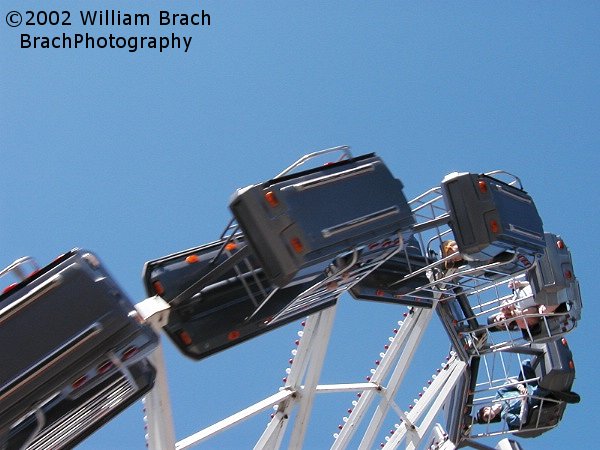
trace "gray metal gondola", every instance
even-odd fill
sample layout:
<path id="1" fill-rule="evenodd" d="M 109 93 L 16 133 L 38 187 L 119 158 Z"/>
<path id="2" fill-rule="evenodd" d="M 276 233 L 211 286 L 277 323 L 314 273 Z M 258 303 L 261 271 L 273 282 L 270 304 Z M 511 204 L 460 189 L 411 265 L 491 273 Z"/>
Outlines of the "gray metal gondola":
<path id="1" fill-rule="evenodd" d="M 293 279 L 299 270 L 316 263 L 333 259 L 338 255 L 360 245 L 397 233 L 403 233 L 405 239 L 409 239 L 414 219 L 402 191 L 403 184 L 391 174 L 381 159 L 373 154 L 368 154 L 313 169 L 286 175 L 238 190 L 230 202 L 230 208 L 267 276 L 276 285 L 283 286 Z"/>
<path id="2" fill-rule="evenodd" d="M 61 256 L 50 264 L 30 274 L 15 284 L 10 285 L 0 297 L 0 340 L 3 344 L 2 357 L 3 363 L 0 367 L 0 429 L 3 434 L 17 419 L 36 408 L 38 402 L 69 386 L 82 386 L 95 381 L 80 373 L 95 367 L 104 367 L 101 377 L 116 371 L 118 365 L 130 365 L 141 359 L 158 345 L 158 337 L 149 326 L 141 324 L 136 317 L 134 306 L 92 252 L 76 249 Z M 4 271 L 5 276 L 18 271 L 20 264 L 15 264 Z"/>
<path id="3" fill-rule="evenodd" d="M 442 182 L 442 190 L 451 218 L 451 222 L 457 244 L 461 252 L 469 260 L 488 261 L 507 250 L 512 251 L 517 250 L 522 254 L 534 257 L 542 253 L 545 246 L 542 222 L 532 198 L 520 187 L 504 182 L 492 176 L 501 172 L 490 172 L 489 174 L 455 173 L 446 176 Z"/>
<path id="4" fill-rule="evenodd" d="M 85 389 L 73 389 L 69 387 L 38 403 L 36 409 L 16 422 L 0 441 L 0 447 L 4 450 L 17 450 L 21 449 L 34 450 L 65 448 L 72 448 L 147 393 L 153 386 L 156 374 L 156 370 L 145 358 L 128 366 L 123 367 Z"/>

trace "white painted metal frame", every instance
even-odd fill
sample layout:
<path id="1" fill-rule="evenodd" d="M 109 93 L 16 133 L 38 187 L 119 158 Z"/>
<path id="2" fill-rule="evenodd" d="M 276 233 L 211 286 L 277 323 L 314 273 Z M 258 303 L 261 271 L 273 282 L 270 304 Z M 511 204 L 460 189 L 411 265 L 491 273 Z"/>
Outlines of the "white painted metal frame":
<path id="1" fill-rule="evenodd" d="M 167 380 L 162 344 L 159 340 L 158 347 L 149 358 L 157 371 L 155 383 L 151 391 L 143 398 L 145 427 L 147 431 L 146 436 L 146 443 L 150 450 L 159 449 L 175 449 L 175 434 Z M 168 321 L 171 306 L 159 296 L 154 296 L 137 303 L 135 307 L 142 320 L 150 324 L 159 335 L 162 328 Z"/>
<path id="2" fill-rule="evenodd" d="M 429 436 L 434 425 L 434 421 L 444 405 L 450 398 L 458 381 L 463 374 L 467 364 L 459 359 L 454 355 L 438 376 L 433 381 L 431 385 L 425 392 L 421 399 L 415 404 L 413 409 L 406 414 L 406 419 L 400 423 L 395 433 L 389 439 L 383 448 L 389 450 L 398 448 L 401 443 L 406 440 L 406 449 L 414 449 L 418 448 L 422 441 Z M 424 415 L 420 425 L 416 422 Z"/>
<path id="3" fill-rule="evenodd" d="M 285 433 L 290 411 L 294 406 L 298 407 L 290 442 L 290 448 L 301 448 L 308 423 L 315 393 L 319 390 L 317 384 L 324 361 L 335 312 L 335 305 L 308 318 L 289 374 L 285 385 L 275 394 L 176 443 L 174 432 L 163 354 L 160 345 L 151 358 L 157 370 L 157 378 L 153 390 L 147 394 L 144 400 L 147 430 L 147 445 L 150 450 L 176 449 L 181 450 L 189 448 L 206 440 L 265 410 L 277 405 L 277 411 L 255 448 L 278 448 Z M 150 298 L 137 308 L 144 319 L 157 326 L 165 320 L 165 308 L 154 298 Z M 152 306 L 156 307 L 156 312 L 152 313 Z M 327 392 L 332 389 L 323 389 Z"/>
<path id="4" fill-rule="evenodd" d="M 450 399 L 469 364 L 454 355 L 409 412 L 402 411 L 395 402 L 400 387 L 435 310 L 440 296 L 438 280 L 430 279 L 435 299 L 432 309 L 410 308 L 398 332 L 391 341 L 379 364 L 367 383 L 358 383 L 319 385 L 318 382 L 325 359 L 327 347 L 332 329 L 336 306 L 324 310 L 308 318 L 284 386 L 276 393 L 176 443 L 161 347 L 155 354 L 153 360 L 158 372 L 155 388 L 145 398 L 148 430 L 147 441 L 150 450 L 187 449 L 199 444 L 263 411 L 274 408 L 275 412 L 255 446 L 255 450 L 276 450 L 282 446 L 293 409 L 295 414 L 287 445 L 291 449 L 301 449 L 305 438 L 315 395 L 319 393 L 359 392 L 360 396 L 344 423 L 331 448 L 335 450 L 345 449 L 351 444 L 360 424 L 370 411 L 374 401 L 378 401 L 358 448 L 362 450 L 371 449 L 391 409 L 400 419 L 394 434 L 386 439 L 384 449 L 397 449 L 403 442 L 408 450 L 417 448 L 430 438 L 432 448 L 451 450 L 457 445 L 449 440 L 441 425 L 433 423 Z M 433 237 L 427 243 L 427 250 L 434 239 L 440 241 L 452 231 L 447 228 L 447 214 L 438 188 L 434 188 L 410 202 L 419 223 L 419 232 L 434 228 Z M 342 153 L 341 159 L 350 157 L 348 147 L 336 147 L 305 156 L 277 176 L 286 174 L 313 157 L 338 151 Z M 164 305 L 157 307 L 157 301 L 150 301 L 158 312 L 149 314 L 145 309 L 141 316 L 159 326 L 166 320 Z M 443 258 L 438 264 L 444 264 Z"/>
<path id="5" fill-rule="evenodd" d="M 373 401 L 378 397 L 379 403 L 372 417 L 360 444 L 361 449 L 371 448 L 390 409 L 394 410 L 401 420 L 396 434 L 387 443 L 385 448 L 396 448 L 406 439 L 407 448 L 416 448 L 422 440 L 430 434 L 433 422 L 448 399 L 466 364 L 454 356 L 434 380 L 421 399 L 410 412 L 405 413 L 395 404 L 394 399 L 433 313 L 433 309 L 410 308 L 399 331 L 391 341 L 387 350 L 369 382 L 340 384 L 318 385 L 333 324 L 336 305 L 311 316 L 307 319 L 284 386 L 276 393 L 176 443 L 163 356 L 161 347 L 153 354 L 152 361 L 157 369 L 157 377 L 154 388 L 144 399 L 147 429 L 147 443 L 150 450 L 187 449 L 201 443 L 270 408 L 276 409 L 272 419 L 255 445 L 255 449 L 279 449 L 286 434 L 292 411 L 296 409 L 288 444 L 289 449 L 301 449 L 309 422 L 314 396 L 321 393 L 361 392 L 360 398 L 334 443 L 331 449 L 343 449 L 347 447 Z M 145 300 L 145 305 L 138 305 L 138 312 L 158 329 L 166 319 L 169 308 L 155 298 Z M 420 425 L 416 423 L 425 413 L 425 417 Z M 382 384 L 389 378 L 387 385 Z"/>
<path id="6" fill-rule="evenodd" d="M 294 394 L 284 402 L 280 403 L 274 416 L 256 445 L 254 449 L 278 449 L 281 443 L 289 420 L 291 409 L 298 405 L 298 411 L 295 418 L 294 427 L 291 433 L 289 448 L 301 448 L 307 428 L 318 380 L 324 363 L 328 343 L 331 332 L 336 305 L 308 318 L 295 356 L 283 390 L 291 390 Z"/>
<path id="7" fill-rule="evenodd" d="M 360 445 L 360 449 L 372 448 L 374 441 L 391 406 L 401 384 L 426 328 L 433 314 L 433 309 L 419 309 L 413 308 L 407 316 L 383 357 L 380 363 L 371 378 L 370 383 L 374 388 L 364 391 L 334 442 L 332 450 L 344 449 L 349 445 L 360 423 L 364 418 L 371 404 L 375 399 L 377 394 L 381 395 L 380 402 L 372 418 Z M 381 385 L 393 370 L 387 388 Z"/>

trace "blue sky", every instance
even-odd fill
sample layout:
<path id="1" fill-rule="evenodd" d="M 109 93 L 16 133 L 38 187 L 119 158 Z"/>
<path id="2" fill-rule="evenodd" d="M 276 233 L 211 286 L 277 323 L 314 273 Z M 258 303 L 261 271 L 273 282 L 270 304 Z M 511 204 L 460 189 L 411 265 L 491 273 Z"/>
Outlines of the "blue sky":
<path id="1" fill-rule="evenodd" d="M 355 155 L 375 151 L 403 183 L 409 198 L 439 183 L 444 175 L 455 170 L 481 172 L 501 168 L 519 175 L 536 202 L 546 229 L 562 235 L 572 251 L 584 301 L 583 321 L 569 337 L 578 371 L 574 388 L 584 400 L 568 408 L 560 427 L 523 444 L 528 450 L 593 445 L 594 408 L 600 400 L 596 384 L 597 307 L 592 294 L 596 261 L 590 248 L 598 218 L 600 86 L 600 7 L 597 2 L 363 2 L 191 1 L 3 0 L 0 10 L 0 164 L 0 266 L 26 254 L 43 263 L 75 246 L 95 251 L 134 300 L 145 297 L 140 276 L 144 261 L 216 239 L 229 218 L 227 203 L 235 189 L 270 177 L 305 153 L 339 144 L 351 145 Z M 299 326 L 291 325 L 199 363 L 186 359 L 164 340 L 177 437 L 182 438 L 278 391 Z M 343 295 L 340 301 L 322 383 L 363 381 L 405 308 L 362 303 Z M 21 49 L 20 33 L 55 35 L 61 32 L 136 35 L 185 35 L 193 38 L 188 52 L 114 49 Z M 79 446 L 83 449 L 144 449 L 142 410 L 138 403 Z M 409 404 L 446 353 L 449 344 L 436 317 L 401 392 Z M 331 397 L 318 398 L 305 448 L 328 448 L 351 399 Z M 76 20 L 80 10 L 107 9 L 150 14 L 155 20 L 149 27 L 82 27 Z M 10 10 L 70 10 L 73 26 L 8 28 L 4 19 Z M 199 448 L 249 448 L 258 439 L 268 420 L 268 412 Z M 210 27 L 159 26 L 156 22 L 159 10 L 194 13 L 204 8 L 211 16 Z"/>

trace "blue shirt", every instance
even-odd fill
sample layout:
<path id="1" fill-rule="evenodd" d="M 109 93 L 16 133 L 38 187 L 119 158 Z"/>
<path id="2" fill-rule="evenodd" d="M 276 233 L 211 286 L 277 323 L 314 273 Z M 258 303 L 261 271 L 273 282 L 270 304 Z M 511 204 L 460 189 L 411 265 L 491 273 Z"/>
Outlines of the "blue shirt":
<path id="1" fill-rule="evenodd" d="M 498 402 L 502 404 L 501 418 L 505 421 L 509 429 L 513 430 L 521 428 L 527 422 L 527 412 L 525 409 L 523 416 L 523 421 L 521 418 L 522 406 L 524 402 L 527 406 L 527 400 L 523 401 L 521 395 L 516 386 L 507 386 L 499 389 L 495 397 L 495 402 Z"/>

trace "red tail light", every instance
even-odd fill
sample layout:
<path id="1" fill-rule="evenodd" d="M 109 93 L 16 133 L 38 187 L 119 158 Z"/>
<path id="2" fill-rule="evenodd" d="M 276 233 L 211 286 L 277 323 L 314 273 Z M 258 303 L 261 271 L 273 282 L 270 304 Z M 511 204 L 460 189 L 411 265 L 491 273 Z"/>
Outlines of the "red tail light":
<path id="1" fill-rule="evenodd" d="M 67 253 L 64 253 L 59 255 L 52 261 L 55 262 L 59 260 L 64 257 Z"/>
<path id="2" fill-rule="evenodd" d="M 125 361 L 129 359 L 138 353 L 139 349 L 138 348 L 134 346 L 130 346 L 124 351 L 121 357 L 122 361 Z"/>
<path id="3" fill-rule="evenodd" d="M 563 240 L 557 240 L 556 245 L 558 249 L 562 249 L 561 250 L 565 248 L 565 245 Z"/>
<path id="4" fill-rule="evenodd" d="M 569 280 L 571 280 L 573 277 L 573 275 L 571 271 L 567 269 L 564 274 L 566 279 Z"/>
<path id="5" fill-rule="evenodd" d="M 11 284 L 5 288 L 4 289 L 2 293 L 4 294 L 14 289 L 18 284 L 19 283 L 13 283 Z"/>
<path id="6" fill-rule="evenodd" d="M 83 375 L 77 379 L 72 383 L 72 387 L 73 389 L 77 389 L 84 385 L 88 380 L 88 379 L 87 375 Z"/>
<path id="7" fill-rule="evenodd" d="M 36 269 L 34 270 L 26 277 L 31 278 L 32 278 L 40 272 L 40 269 Z"/>
<path id="8" fill-rule="evenodd" d="M 227 336 L 227 338 L 230 342 L 231 341 L 238 339 L 240 337 L 240 333 L 238 330 L 234 330 L 230 332 L 229 332 Z"/>
<path id="9" fill-rule="evenodd" d="M 98 365 L 97 370 L 99 374 L 103 374 L 107 372 L 114 367 L 114 365 L 112 361 L 106 361 Z"/>

